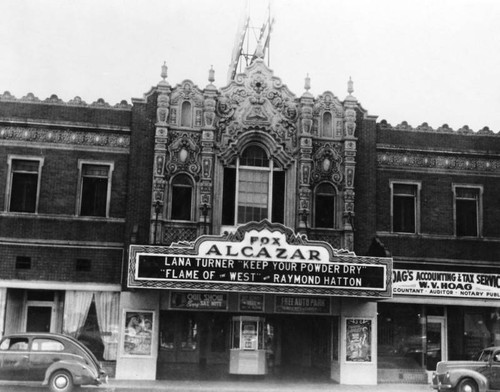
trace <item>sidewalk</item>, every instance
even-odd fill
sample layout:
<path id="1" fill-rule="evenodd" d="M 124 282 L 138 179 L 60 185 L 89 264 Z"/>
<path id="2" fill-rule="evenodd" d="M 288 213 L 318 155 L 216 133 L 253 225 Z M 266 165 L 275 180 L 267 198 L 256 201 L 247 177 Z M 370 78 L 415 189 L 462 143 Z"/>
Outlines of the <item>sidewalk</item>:
<path id="1" fill-rule="evenodd" d="M 324 382 L 320 383 L 297 381 L 298 382 L 286 381 L 202 381 L 140 381 L 118 380 L 112 379 L 106 386 L 102 386 L 95 390 L 110 392 L 131 391 L 154 391 L 183 392 L 297 392 L 327 391 L 338 392 L 360 392 L 364 391 L 369 392 L 375 391 L 384 392 L 432 392 L 431 385 L 421 384 L 384 384 L 360 386 L 361 385 L 341 385 L 334 383 Z"/>

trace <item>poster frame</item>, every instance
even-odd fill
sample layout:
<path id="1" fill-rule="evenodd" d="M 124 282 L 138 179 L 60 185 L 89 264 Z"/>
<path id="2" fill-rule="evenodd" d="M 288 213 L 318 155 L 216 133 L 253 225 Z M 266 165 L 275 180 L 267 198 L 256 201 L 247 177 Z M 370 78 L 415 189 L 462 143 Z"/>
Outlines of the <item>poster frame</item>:
<path id="1" fill-rule="evenodd" d="M 154 310 L 140 309 L 132 309 L 124 308 L 123 313 L 121 329 L 122 331 L 122 341 L 120 349 L 122 357 L 133 358 L 153 358 L 154 356 L 153 344 L 157 332 L 154 330 L 156 329 L 155 324 L 156 313 Z M 126 349 L 127 343 L 132 341 L 135 335 L 130 334 L 128 331 L 131 327 L 127 325 L 132 323 L 132 318 L 135 316 L 139 316 L 143 323 L 150 322 L 151 328 L 145 330 L 144 339 L 146 342 L 149 334 L 149 346 L 144 353 L 130 353 L 130 350 Z M 141 328 L 145 328 L 142 325 Z"/>
<path id="2" fill-rule="evenodd" d="M 373 363 L 373 334 L 374 322 L 373 318 L 367 317 L 345 317 L 345 349 L 344 362 L 353 364 L 354 363 L 366 364 Z M 367 330 L 364 334 L 364 339 L 358 335 L 360 329 L 366 328 Z M 361 354 L 363 350 L 367 350 L 364 355 Z M 354 340 L 361 340 L 361 342 L 357 342 Z M 360 325 L 365 325 L 361 327 Z"/>

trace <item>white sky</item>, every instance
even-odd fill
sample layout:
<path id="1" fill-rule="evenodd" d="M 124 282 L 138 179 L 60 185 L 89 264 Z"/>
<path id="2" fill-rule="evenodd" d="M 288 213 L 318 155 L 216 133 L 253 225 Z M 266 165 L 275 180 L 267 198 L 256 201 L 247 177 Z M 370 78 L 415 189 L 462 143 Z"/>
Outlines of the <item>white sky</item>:
<path id="1" fill-rule="evenodd" d="M 354 94 L 369 113 L 396 125 L 405 120 L 414 127 L 426 122 L 435 129 L 446 123 L 456 130 L 466 124 L 475 131 L 487 126 L 495 132 L 500 132 L 500 0 L 272 0 L 272 13 L 276 20 L 271 41 L 271 69 L 298 96 L 302 95 L 305 75 L 311 76 L 311 93 L 317 95 L 329 90 L 342 100 L 346 97 L 347 81 L 350 75 L 354 82 Z M 173 86 L 188 78 L 202 88 L 206 87 L 209 67 L 214 66 L 217 87 L 224 87 L 237 29 L 246 0 L 0 0 L 0 92 L 9 91 L 19 99 L 31 91 L 42 100 L 53 94 L 66 101 L 79 96 L 89 104 L 101 97 L 113 105 L 124 99 L 130 102 L 132 97 L 140 97 L 160 81 L 161 66 L 165 60 L 169 68 L 168 82 Z M 267 0 L 249 0 L 254 25 L 261 25 L 266 15 Z"/>

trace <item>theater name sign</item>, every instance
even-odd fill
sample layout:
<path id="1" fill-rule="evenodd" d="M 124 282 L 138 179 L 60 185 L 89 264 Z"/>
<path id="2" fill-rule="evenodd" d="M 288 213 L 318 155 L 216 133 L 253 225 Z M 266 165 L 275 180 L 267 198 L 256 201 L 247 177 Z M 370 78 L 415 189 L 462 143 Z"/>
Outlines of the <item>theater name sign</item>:
<path id="1" fill-rule="evenodd" d="M 131 245 L 129 255 L 128 288 L 153 288 L 275 293 L 354 296 L 387 298 L 392 296 L 392 258 L 359 257 L 351 252 L 335 250 L 326 242 L 311 241 L 280 224 L 272 224 L 265 220 L 258 223 L 252 222 L 239 228 L 236 232 L 219 236 L 201 236 L 193 243 L 174 244 L 168 247 Z"/>

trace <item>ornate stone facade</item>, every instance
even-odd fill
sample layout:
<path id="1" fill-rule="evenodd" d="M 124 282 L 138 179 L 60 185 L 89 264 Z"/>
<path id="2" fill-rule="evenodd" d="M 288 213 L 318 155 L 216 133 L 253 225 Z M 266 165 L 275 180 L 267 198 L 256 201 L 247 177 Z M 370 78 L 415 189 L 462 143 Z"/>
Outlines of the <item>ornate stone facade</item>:
<path id="1" fill-rule="evenodd" d="M 351 94 L 343 103 L 329 91 L 315 98 L 307 91 L 298 99 L 264 63 L 261 59 L 257 59 L 242 73 L 237 75 L 227 86 L 217 89 L 214 85 L 214 71 L 209 72 L 209 84 L 203 91 L 187 79 L 173 88 L 166 82 L 166 66 L 162 75 L 163 80 L 157 85 L 157 116 L 155 146 L 155 162 L 151 211 L 152 222 L 160 215 L 163 223 L 171 225 L 168 211 L 162 208 L 169 202 L 169 184 L 175 175 L 183 173 L 193 178 L 195 193 L 195 221 L 211 224 L 213 232 L 219 232 L 220 226 L 222 179 L 222 170 L 236 159 L 249 144 L 256 143 L 262 146 L 279 166 L 286 172 L 287 204 L 293 207 L 285 212 L 285 223 L 302 230 L 314 231 L 314 207 L 315 187 L 322 183 L 332 184 L 336 190 L 340 208 L 336 213 L 332 241 L 352 250 L 352 229 L 346 217 L 354 213 L 354 184 L 356 145 L 355 130 L 357 102 Z M 156 226 L 152 223 L 151 230 L 152 236 Z M 157 239 L 162 238 L 162 233 L 157 233 Z"/>

